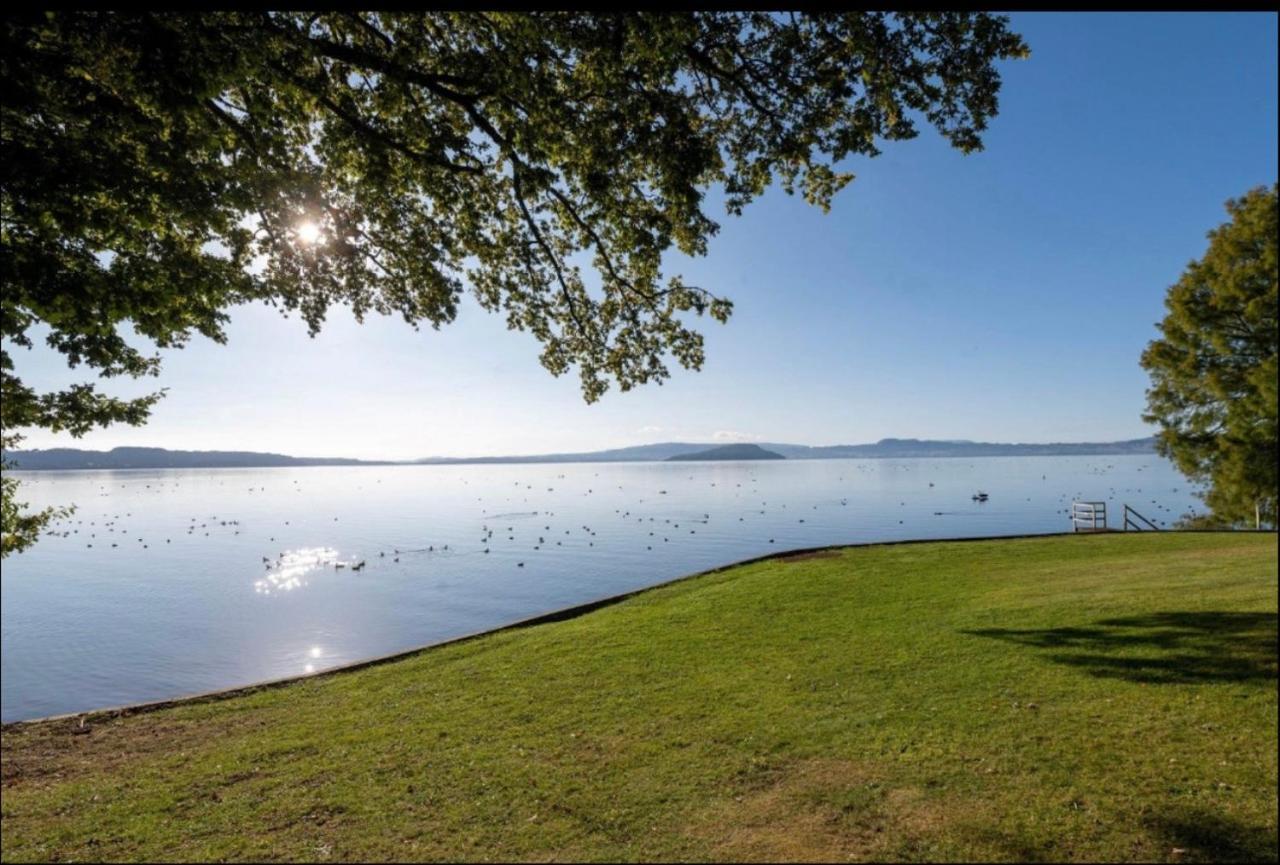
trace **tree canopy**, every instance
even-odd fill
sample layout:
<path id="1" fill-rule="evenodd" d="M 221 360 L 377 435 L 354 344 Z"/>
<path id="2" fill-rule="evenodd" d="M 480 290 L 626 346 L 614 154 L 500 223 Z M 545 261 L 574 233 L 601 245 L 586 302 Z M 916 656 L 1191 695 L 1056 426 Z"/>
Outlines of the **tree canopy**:
<path id="1" fill-rule="evenodd" d="M 27 426 L 82 434 L 95 425 L 142 422 L 160 393 L 126 401 L 103 393 L 92 382 L 41 394 L 19 377 L 13 349 L 31 346 L 33 327 L 71 364 L 105 377 L 156 375 L 160 363 L 152 348 L 179 347 L 195 333 L 222 342 L 228 307 L 259 300 L 300 315 L 314 335 L 333 304 L 437 327 L 453 320 L 464 293 L 541 343 L 541 363 L 555 376 L 577 369 L 585 399 L 667 378 L 669 360 L 697 370 L 704 344 L 691 319 L 730 317 L 730 299 L 662 272 L 665 253 L 704 254 L 717 227 L 704 198 L 714 187 L 734 215 L 775 182 L 824 209 L 852 177 L 837 164 L 851 156 L 875 157 L 882 142 L 909 139 L 929 124 L 961 152 L 975 151 L 998 106 L 999 62 L 1028 52 L 1003 17 L 979 13 L 750 13 L 572 14 L 263 12 L 151 13 L 68 11 L 6 14 L 0 64 L 3 76 L 3 277 L 0 434 L 10 449 Z M 5 484 L 5 550 L 11 549 L 11 488 Z"/>
<path id="2" fill-rule="evenodd" d="M 1260 187 L 1225 205 L 1232 220 L 1209 232 L 1209 248 L 1201 260 L 1191 262 L 1178 282 L 1170 287 L 1165 303 L 1168 313 L 1159 326 L 1163 336 L 1151 342 L 1141 358 L 1152 379 L 1145 420 L 1161 425 L 1157 447 L 1188 475 L 1209 485 L 1204 494 L 1213 522 L 1226 525 L 1276 523 L 1278 442 L 1277 435 L 1277 347 L 1280 337 L 1277 321 L 1277 186 Z"/>

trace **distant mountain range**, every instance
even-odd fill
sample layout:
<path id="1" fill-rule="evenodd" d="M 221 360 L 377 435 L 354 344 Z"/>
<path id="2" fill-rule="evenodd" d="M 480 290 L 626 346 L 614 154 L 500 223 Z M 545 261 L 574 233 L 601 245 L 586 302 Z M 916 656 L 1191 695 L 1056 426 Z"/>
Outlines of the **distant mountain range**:
<path id="1" fill-rule="evenodd" d="M 231 451 L 190 451 L 137 447 L 117 447 L 107 452 L 67 448 L 7 452 L 4 456 L 14 469 L 29 470 L 82 469 L 195 468 L 268 467 L 290 467 L 332 465 L 384 465 L 389 463 L 337 458 L 303 458 L 271 453 Z"/>
<path id="2" fill-rule="evenodd" d="M 749 460 L 778 460 L 785 459 L 783 455 L 765 449 L 755 444 L 731 444 L 692 453 L 675 455 L 667 458 L 667 461 L 726 461 Z"/>
<path id="3" fill-rule="evenodd" d="M 1115 455 L 1155 453 L 1154 436 L 1140 439 L 1098 443 L 1056 443 L 1038 444 L 992 443 L 955 440 L 884 439 L 872 444 L 820 446 L 811 446 L 777 443 L 759 443 L 759 447 L 776 453 L 788 459 L 976 457 L 981 456 Z M 518 456 L 459 458 L 432 457 L 415 461 L 427 464 L 612 462 L 664 461 L 676 456 L 692 454 L 718 447 L 715 443 L 668 442 L 599 451 Z"/>
<path id="4" fill-rule="evenodd" d="M 471 464 L 665 461 L 674 457 L 686 459 L 735 459 L 760 457 L 693 456 L 702 452 L 722 450 L 725 446 L 709 443 L 668 442 L 591 452 L 461 458 L 433 457 L 410 461 L 371 461 L 336 458 L 308 458 L 269 453 L 230 451 L 183 451 L 158 448 L 120 447 L 106 452 L 65 448 L 6 452 L 5 457 L 15 469 L 27 470 L 337 466 L 417 464 Z M 1022 444 L 906 439 L 883 439 L 873 444 L 820 446 L 766 443 L 749 446 L 789 459 L 976 457 L 997 456 L 1112 455 L 1154 453 L 1154 437 L 1115 442 Z"/>

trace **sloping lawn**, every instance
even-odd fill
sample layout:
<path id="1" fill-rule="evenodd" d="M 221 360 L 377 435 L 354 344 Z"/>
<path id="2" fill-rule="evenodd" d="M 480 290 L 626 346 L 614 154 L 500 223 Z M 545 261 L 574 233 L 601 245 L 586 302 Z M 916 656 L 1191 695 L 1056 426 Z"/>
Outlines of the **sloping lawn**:
<path id="1" fill-rule="evenodd" d="M 3 856 L 4 860 L 324 859 L 627 860 L 1277 860 L 1277 544 L 1275 535 L 1164 533 L 869 547 L 746 565 L 658 589 L 574 619 L 502 632 L 379 666 L 225 699 L 120 718 L 88 717 L 89 734 L 74 734 L 75 720 L 13 726 L 3 729 Z"/>

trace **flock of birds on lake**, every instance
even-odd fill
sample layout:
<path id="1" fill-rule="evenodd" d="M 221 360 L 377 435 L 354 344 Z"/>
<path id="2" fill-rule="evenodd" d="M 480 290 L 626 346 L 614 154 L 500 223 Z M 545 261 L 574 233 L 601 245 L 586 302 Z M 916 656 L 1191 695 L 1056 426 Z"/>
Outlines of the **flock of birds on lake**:
<path id="1" fill-rule="evenodd" d="M 362 544 L 375 549 L 359 559 L 343 559 L 327 547 L 307 548 L 308 554 L 300 558 L 297 551 L 273 549 L 269 555 L 260 555 L 264 570 L 281 578 L 258 582 L 259 590 L 297 587 L 297 572 L 322 567 L 358 572 L 367 568 L 370 556 L 382 562 L 400 563 L 402 555 L 458 555 L 468 552 L 485 556 L 502 546 L 516 554 L 510 556 L 514 568 L 525 568 L 526 560 L 517 553 L 522 549 L 526 556 L 569 544 L 578 548 L 595 548 L 598 528 L 583 522 L 566 528 L 556 524 L 554 510 L 488 513 L 488 507 L 480 507 L 479 534 L 474 549 L 460 550 L 457 544 L 396 545 Z M 697 535 L 698 527 L 711 525 L 713 518 L 710 511 L 674 516 L 662 516 L 662 511 L 672 512 L 668 500 L 655 498 L 671 494 L 665 488 L 632 497 L 630 506 L 614 508 L 613 515 L 616 520 L 641 524 L 640 542 L 650 554 L 658 544 L 670 544 L 675 536 Z M 131 540 L 135 549 L 150 549 L 153 542 L 130 529 L 132 510 L 88 520 L 66 518 L 48 534 L 64 538 L 86 533 L 85 548 L 117 548 Z M 182 527 L 188 537 L 237 536 L 251 532 L 240 520 L 212 515 L 190 515 Z M 744 524 L 749 517 L 768 516 L 771 510 L 768 499 L 755 499 L 760 494 L 758 474 L 749 470 L 742 481 L 733 482 L 737 491 L 746 483 L 745 499 L 738 513 L 729 516 Z M 290 520 L 280 520 L 276 529 L 252 532 L 254 536 L 265 535 L 267 543 L 276 543 L 276 533 L 297 541 L 299 533 L 314 537 L 318 530 L 314 514 L 307 525 L 292 529 Z M 516 495 L 501 496 L 503 507 L 516 503 L 529 504 L 531 494 L 536 498 L 543 490 L 526 481 L 513 481 Z M 1173 509 L 1154 498 L 1145 506 L 1157 524 L 1168 526 L 1162 516 L 1175 517 Z M 795 501 L 773 505 L 775 530 L 783 525 L 778 519 L 782 511 L 790 511 L 797 526 L 805 524 L 807 518 L 796 515 Z M 809 514 L 826 506 L 849 507 L 848 496 L 808 503 Z M 1086 498 L 1081 490 L 1071 495 L 1060 493 L 1058 513 L 1069 514 L 1071 500 Z M 143 490 L 165 491 L 179 486 L 180 481 L 157 481 L 141 484 Z M 1142 488 L 1109 488 L 1108 495 L 1114 500 L 1120 492 L 1131 495 L 1142 492 Z M 978 507 L 986 504 L 991 496 L 980 489 L 969 497 Z M 933 517 L 975 513 L 971 510 L 932 510 Z M 1114 466 L 1091 466 L 1090 474 L 1106 475 Z M 269 492 L 264 484 L 246 487 L 249 494 Z M 541 522 L 541 528 L 526 532 L 522 521 Z M 775 546 L 777 537 L 759 536 L 758 543 Z M 291 478 L 292 492 L 303 493 L 301 481 Z M 154 542 L 172 546 L 174 537 L 167 536 Z M 850 525 L 848 538 L 856 536 L 857 523 Z M 598 494 L 593 486 L 581 494 L 588 497 Z M 100 485 L 100 495 L 111 496 L 107 486 Z M 935 490 L 935 482 L 929 481 L 922 490 Z M 479 505 L 487 504 L 484 495 L 475 498 Z M 708 483 L 690 474 L 688 481 Z M 132 486 L 139 492 L 137 484 L 119 484 L 121 489 Z M 557 487 L 548 485 L 545 492 L 554 494 Z M 711 489 L 724 480 L 709 481 Z M 898 507 L 907 507 L 906 499 L 898 501 Z M 745 493 L 735 492 L 733 497 L 742 499 Z M 617 541 L 616 529 L 608 538 Z M 334 515 L 331 522 L 339 522 L 340 515 Z M 905 518 L 896 520 L 898 525 L 905 525 Z M 555 479 L 564 480 L 566 476 L 560 473 Z M 852 467 L 865 472 L 864 465 Z M 681 501 L 678 493 L 671 501 Z M 620 484 L 616 490 L 626 493 Z M 845 482 L 842 474 L 836 481 Z"/>

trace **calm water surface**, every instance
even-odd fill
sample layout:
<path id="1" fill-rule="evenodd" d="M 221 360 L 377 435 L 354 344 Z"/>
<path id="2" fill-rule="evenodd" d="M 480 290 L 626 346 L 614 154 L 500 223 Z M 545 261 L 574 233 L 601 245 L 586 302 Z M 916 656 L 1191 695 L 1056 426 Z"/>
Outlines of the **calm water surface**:
<path id="1" fill-rule="evenodd" d="M 756 555 L 801 547 L 893 539 L 1043 533 L 1070 530 L 1066 512 L 1073 498 L 1106 500 L 1115 525 L 1124 502 L 1155 520 L 1169 522 L 1197 506 L 1193 488 L 1170 464 L 1155 456 L 1108 456 L 898 460 L 364 467 L 15 473 L 31 506 L 76 503 L 78 511 L 29 552 L 6 559 L 0 581 L 3 721 L 168 697 L 314 671 L 463 634 Z M 970 499 L 980 489 L 991 496 L 984 504 Z"/>

